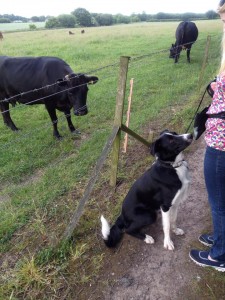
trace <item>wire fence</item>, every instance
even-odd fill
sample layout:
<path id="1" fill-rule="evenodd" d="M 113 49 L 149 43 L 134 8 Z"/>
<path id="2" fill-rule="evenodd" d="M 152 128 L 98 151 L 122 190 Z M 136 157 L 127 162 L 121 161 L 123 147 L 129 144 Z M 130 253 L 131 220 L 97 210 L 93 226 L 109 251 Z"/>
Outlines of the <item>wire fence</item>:
<path id="1" fill-rule="evenodd" d="M 131 58 L 131 66 L 135 64 L 135 71 L 140 69 L 145 66 L 147 65 L 145 64 L 147 63 L 143 62 L 143 59 L 155 57 L 157 59 L 155 60 L 149 60 L 149 63 L 154 66 L 154 69 L 152 69 L 153 73 L 156 72 L 157 74 L 157 68 L 154 63 L 159 60 L 160 56 L 159 55 L 163 54 L 168 51 L 168 49 L 164 49 L 155 52 L 140 56 L 134 57 Z M 0 101 L 9 101 L 15 97 L 19 97 L 27 93 L 37 92 L 39 90 L 44 89 L 49 87 L 49 85 L 37 89 L 21 93 L 22 94 L 15 95 L 7 99 L 1 100 Z M 112 68 L 110 67 L 118 66 L 118 63 L 115 63 L 87 72 L 83 74 L 88 74 L 95 73 L 98 71 L 102 70 Z M 27 106 L 28 105 L 33 103 L 37 101 L 40 101 L 48 97 L 53 96 L 59 94 L 57 93 L 53 93 L 46 97 L 37 98 L 37 99 L 27 103 Z M 25 105 L 19 105 L 14 107 L 13 107 L 9 110 L 11 111 L 15 111 L 15 110 L 24 108 Z M 106 76 L 103 77 L 105 78 L 101 78 L 101 83 L 104 84 L 103 81 L 107 80 L 108 78 L 111 79 L 113 75 L 113 71 L 110 75 Z M 60 92 L 59 93 L 66 92 L 70 90 L 72 88 L 68 88 Z M 111 91 L 111 96 L 115 96 L 115 90 Z M 28 134 L 22 135 L 21 138 L 29 136 L 29 132 Z M 48 124 L 44 125 L 44 127 L 46 126 L 51 126 L 51 125 L 50 121 Z M 198 41 L 199 42 L 203 42 L 204 45 L 205 39 Z M 0 146 L 7 146 L 10 144 L 6 143 L 5 145 L 3 144 Z M 138 64 L 136 62 L 140 60 L 142 61 Z M 138 79 L 134 81 L 138 84 Z M 40 130 L 44 129 L 40 125 Z M 65 116 L 61 116 L 60 118 L 65 118 Z M 114 76 L 117 75 L 114 71 Z M 37 128 L 36 127 L 35 131 L 39 129 Z M 171 83 L 175 83 L 175 80 Z M 57 84 L 55 83 L 50 86 Z M 80 87 L 81 85 L 77 86 Z M 13 143 L 15 142 L 14 140 Z"/>
<path id="2" fill-rule="evenodd" d="M 64 225 L 68 224 L 71 217 L 78 205 L 87 184 L 88 180 L 113 126 L 113 121 L 118 78 L 119 62 L 115 62 L 83 73 L 92 74 L 99 77 L 99 81 L 96 86 L 91 88 L 88 95 L 92 98 L 89 104 L 90 112 L 84 120 L 75 118 L 75 122 L 82 128 L 82 136 L 72 136 L 67 130 L 66 118 L 61 112 L 58 120 L 65 137 L 59 142 L 51 138 L 52 124 L 43 107 L 30 107 L 26 105 L 19 105 L 9 109 L 14 118 L 24 126 L 20 132 L 7 134 L 9 129 L 2 127 L 1 131 L 5 133 L 0 138 L 0 166 L 1 181 L 0 188 L 0 205 L 3 210 L 17 202 L 20 208 L 30 205 L 27 215 L 32 219 L 32 212 L 33 202 L 40 211 L 47 206 L 49 211 L 45 217 L 57 216 L 59 224 L 59 212 L 61 212 L 61 220 L 64 220 Z M 181 52 L 182 62 L 176 65 L 169 58 L 169 48 L 153 52 L 130 58 L 128 78 L 134 78 L 134 87 L 130 127 L 139 134 L 147 138 L 150 131 L 161 131 L 161 126 L 165 126 L 163 119 L 160 125 L 151 121 L 166 107 L 171 121 L 179 111 L 182 102 L 189 101 L 191 93 L 200 95 L 201 90 L 210 79 L 214 77 L 215 67 L 213 63 L 216 59 L 214 50 L 209 52 L 207 69 L 199 84 L 199 74 L 201 70 L 201 62 L 197 68 L 190 65 L 188 77 L 181 65 L 186 63 L 185 52 Z M 119 163 L 119 179 L 115 189 L 120 190 L 121 182 L 125 181 L 125 185 L 129 186 L 129 182 L 124 178 L 132 178 L 143 171 L 146 167 L 146 162 L 141 160 L 139 155 L 133 155 L 137 150 L 140 155 L 147 156 L 149 150 L 141 145 L 134 138 L 130 137 L 127 154 L 122 154 Z M 109 161 L 107 160 L 104 164 L 87 207 L 92 212 L 97 214 L 107 208 L 100 207 L 98 199 L 104 199 L 105 207 L 110 207 L 115 204 L 115 198 L 114 189 L 108 188 L 109 176 Z M 201 61 L 205 48 L 206 38 L 197 40 L 192 49 L 191 59 Z M 1 101 L 12 101 L 26 93 L 37 92 L 37 90 L 31 90 Z M 185 80 L 185 85 L 190 77 L 190 82 L 184 91 L 181 81 Z M 211 36 L 212 44 L 217 44 L 218 36 Z M 54 191 L 50 196 L 46 185 L 50 185 Z M 54 232 L 57 240 L 63 231 Z M 37 193 L 46 189 L 46 193 L 41 193 L 41 200 Z M 23 119 L 30 121 L 26 127 Z M 17 156 L 11 164 L 8 160 Z M 196 72 L 194 86 L 192 81 Z M 163 73 L 163 68 L 167 68 L 167 72 Z M 125 92 L 129 92 L 128 84 Z M 49 88 L 47 85 L 39 89 Z M 33 100 L 40 101 L 44 97 Z M 32 121 L 38 117 L 37 123 Z M 27 224 L 25 220 L 21 225 Z M 124 107 L 126 112 L 127 102 Z M 58 198 L 62 199 L 60 204 Z M 151 117 L 148 116 L 151 110 Z M 194 56 L 198 54 L 198 59 Z M 90 149 L 92 144 L 94 149 Z M 26 188 L 28 197 L 25 192 Z"/>

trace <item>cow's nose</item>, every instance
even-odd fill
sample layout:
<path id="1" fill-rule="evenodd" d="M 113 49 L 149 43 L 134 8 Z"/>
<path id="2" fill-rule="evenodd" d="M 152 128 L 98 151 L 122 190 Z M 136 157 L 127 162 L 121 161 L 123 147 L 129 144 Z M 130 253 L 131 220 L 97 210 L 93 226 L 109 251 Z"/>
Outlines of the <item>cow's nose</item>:
<path id="1" fill-rule="evenodd" d="M 88 111 L 87 107 L 84 108 L 76 110 L 74 110 L 74 114 L 77 116 L 82 116 L 87 114 L 88 112 Z"/>

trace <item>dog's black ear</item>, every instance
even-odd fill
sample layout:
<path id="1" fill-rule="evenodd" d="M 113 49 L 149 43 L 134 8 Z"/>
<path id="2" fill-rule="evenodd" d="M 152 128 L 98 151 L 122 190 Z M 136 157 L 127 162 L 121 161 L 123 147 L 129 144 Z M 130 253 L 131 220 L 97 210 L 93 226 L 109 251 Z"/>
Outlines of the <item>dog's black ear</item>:
<path id="1" fill-rule="evenodd" d="M 149 148 L 150 150 L 150 153 L 153 157 L 155 154 L 155 142 L 153 142 L 153 144 L 152 142 Z"/>
<path id="2" fill-rule="evenodd" d="M 167 129 L 164 130 L 161 132 L 160 133 L 161 136 L 163 134 L 170 131 Z"/>
<path id="3" fill-rule="evenodd" d="M 158 140 L 157 140 L 151 144 L 150 147 L 150 154 L 153 156 L 157 155 L 156 154 L 159 150 L 160 145 L 160 141 Z"/>

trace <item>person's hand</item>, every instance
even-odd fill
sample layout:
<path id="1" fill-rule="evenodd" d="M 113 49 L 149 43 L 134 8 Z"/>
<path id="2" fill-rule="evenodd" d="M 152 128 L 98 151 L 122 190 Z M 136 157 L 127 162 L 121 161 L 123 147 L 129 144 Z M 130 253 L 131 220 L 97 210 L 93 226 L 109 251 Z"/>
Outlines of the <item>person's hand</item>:
<path id="1" fill-rule="evenodd" d="M 216 82 L 212 82 L 210 85 L 211 89 L 214 91 L 215 91 L 217 83 Z"/>

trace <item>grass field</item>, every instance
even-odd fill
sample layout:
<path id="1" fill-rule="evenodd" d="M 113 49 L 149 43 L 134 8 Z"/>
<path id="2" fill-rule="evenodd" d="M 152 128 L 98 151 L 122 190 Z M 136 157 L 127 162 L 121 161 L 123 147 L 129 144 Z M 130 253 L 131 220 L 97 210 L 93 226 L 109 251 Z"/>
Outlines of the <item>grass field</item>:
<path id="1" fill-rule="evenodd" d="M 32 22 L 30 23 L 1 23 L 0 26 L 0 31 L 4 33 L 5 32 L 12 32 L 25 30 L 29 30 L 31 28 L 29 27 L 31 24 L 36 26 L 37 29 L 44 28 L 45 26 L 45 22 Z"/>
<path id="2" fill-rule="evenodd" d="M 147 156 L 140 161 L 137 156 L 123 155 L 120 162 L 119 177 L 123 182 L 123 189 L 115 194 L 109 187 L 109 162 L 107 161 L 83 216 L 73 236 L 76 243 L 67 243 L 58 247 L 54 246 L 60 239 L 83 193 L 94 166 L 112 129 L 115 107 L 120 56 L 130 56 L 126 99 L 129 92 L 129 79 L 134 78 L 134 87 L 130 128 L 146 138 L 152 122 L 160 115 L 163 125 L 182 132 L 189 123 L 204 87 L 216 74 L 219 63 L 221 34 L 222 30 L 220 21 L 196 21 L 199 31 L 199 37 L 191 52 L 191 64 L 186 63 L 186 53 L 182 51 L 179 63 L 175 65 L 168 57 L 171 44 L 175 42 L 174 35 L 177 23 L 142 23 L 109 27 L 87 28 L 82 36 L 79 30 L 74 29 L 75 35 L 69 35 L 67 29 L 4 33 L 4 38 L 0 43 L 0 55 L 17 56 L 56 56 L 62 58 L 71 66 L 75 73 L 82 72 L 98 76 L 100 81 L 95 85 L 90 87 L 88 97 L 89 115 L 82 117 L 73 117 L 74 124 L 82 132 L 81 136 L 72 136 L 67 127 L 63 114 L 59 113 L 59 130 L 63 137 L 61 141 L 54 140 L 52 133 L 52 126 L 47 112 L 43 106 L 26 106 L 18 105 L 10 111 L 15 124 L 21 129 L 17 134 L 5 127 L 0 118 L 0 207 L 0 244 L 1 256 L 0 299 L 46 299 L 59 299 L 66 289 L 72 300 L 74 293 L 84 285 L 93 281 L 97 274 L 104 256 L 104 252 L 97 242 L 99 233 L 99 215 L 103 211 L 112 217 L 117 214 L 121 200 L 140 170 L 146 167 L 150 160 Z M 206 40 L 209 34 L 211 39 L 207 63 L 203 68 Z M 134 150 L 138 142 L 131 139 L 129 147 Z M 161 112 L 167 109 L 167 114 L 162 118 Z"/>

